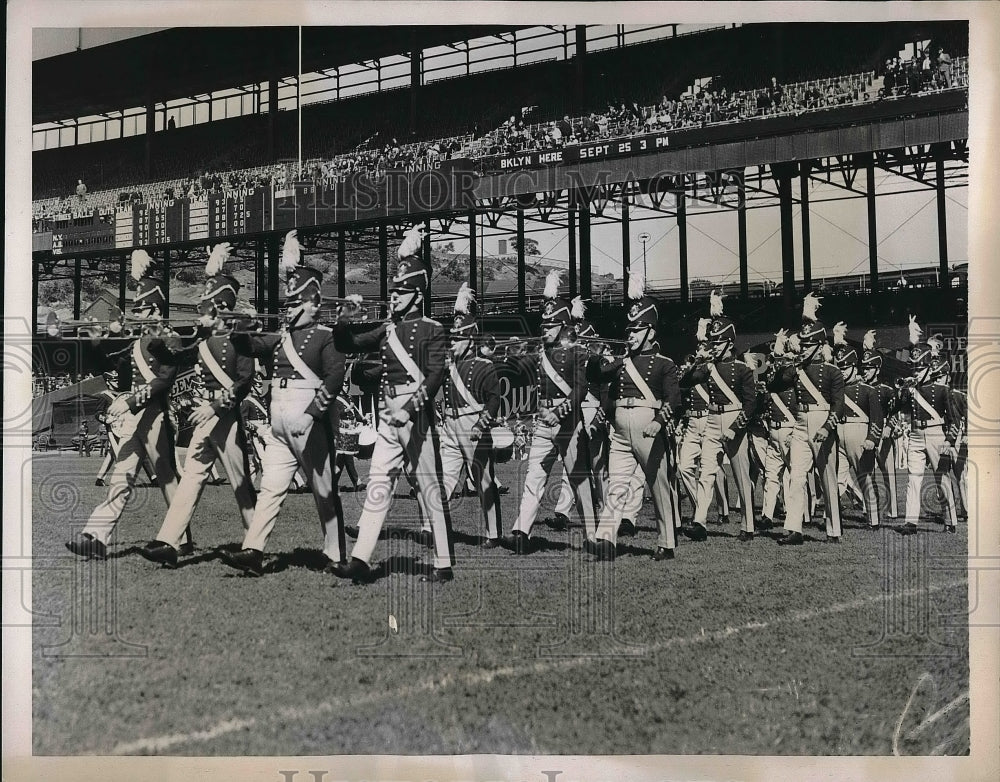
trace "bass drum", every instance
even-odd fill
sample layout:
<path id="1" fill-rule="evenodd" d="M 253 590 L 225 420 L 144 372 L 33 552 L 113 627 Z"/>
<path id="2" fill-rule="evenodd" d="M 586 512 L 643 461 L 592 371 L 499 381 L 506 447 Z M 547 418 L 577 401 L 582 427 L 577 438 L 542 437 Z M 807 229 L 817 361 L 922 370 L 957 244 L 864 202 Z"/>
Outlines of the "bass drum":
<path id="1" fill-rule="evenodd" d="M 511 429 L 506 426 L 498 426 L 491 429 L 491 433 L 493 445 L 494 458 L 497 463 L 506 463 L 512 458 L 514 447 L 514 435 Z"/>
<path id="2" fill-rule="evenodd" d="M 377 437 L 377 431 L 374 427 L 366 425 L 361 428 L 357 435 L 357 447 L 356 458 L 363 460 L 369 460 L 373 453 L 374 447 Z"/>

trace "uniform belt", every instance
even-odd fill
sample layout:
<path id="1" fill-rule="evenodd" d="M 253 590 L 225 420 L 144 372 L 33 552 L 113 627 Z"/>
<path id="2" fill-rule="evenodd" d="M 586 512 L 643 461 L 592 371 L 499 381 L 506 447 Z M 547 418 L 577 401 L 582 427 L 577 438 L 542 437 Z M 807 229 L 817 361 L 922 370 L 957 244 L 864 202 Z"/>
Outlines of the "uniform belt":
<path id="1" fill-rule="evenodd" d="M 222 400 L 226 398 L 228 393 L 221 389 L 202 389 L 194 393 L 195 398 L 203 400 L 213 401 L 217 399 Z"/>
<path id="2" fill-rule="evenodd" d="M 632 397 L 615 400 L 614 404 L 615 408 L 639 408 L 660 409 L 661 405 L 659 402 L 647 400 L 643 398 Z"/>
<path id="3" fill-rule="evenodd" d="M 803 412 L 816 412 L 820 411 L 825 412 L 830 412 L 830 404 L 807 404 L 799 403 L 799 410 Z"/>
<path id="4" fill-rule="evenodd" d="M 559 399 L 540 399 L 538 402 L 538 406 L 541 408 L 554 408 L 559 406 L 563 404 L 566 400 L 566 398 Z"/>
<path id="5" fill-rule="evenodd" d="M 732 412 L 736 412 L 742 410 L 742 405 L 712 405 L 709 412 L 717 414 Z"/>
<path id="6" fill-rule="evenodd" d="M 698 410 L 688 410 L 686 413 L 686 417 L 693 418 L 698 418 L 707 416 L 709 412 L 707 409 L 700 409 Z"/>
<path id="7" fill-rule="evenodd" d="M 383 387 L 386 398 L 392 398 L 415 393 L 421 384 L 415 383 L 392 385 L 387 384 Z"/>
<path id="8" fill-rule="evenodd" d="M 322 382 L 318 380 L 292 379 L 287 378 L 275 379 L 272 382 L 272 392 L 283 389 L 310 389 L 315 390 L 323 386 Z"/>
<path id="9" fill-rule="evenodd" d="M 598 401 L 589 402 L 591 401 L 582 401 L 581 404 L 581 409 L 597 409 L 601 407 L 601 403 Z"/>
<path id="10" fill-rule="evenodd" d="M 768 424 L 769 429 L 773 430 L 785 428 L 791 428 L 794 426 L 794 422 L 783 421 L 769 421 Z"/>
<path id="11" fill-rule="evenodd" d="M 913 427 L 922 430 L 930 428 L 939 428 L 943 427 L 943 423 L 941 422 L 913 421 Z"/>
<path id="12" fill-rule="evenodd" d="M 481 413 L 474 408 L 466 406 L 456 408 L 451 406 L 445 406 L 443 410 L 445 416 L 447 417 L 456 418 L 475 415 L 477 416 Z"/>
<path id="13" fill-rule="evenodd" d="M 842 423 L 859 423 L 867 425 L 869 423 L 869 419 L 865 417 L 853 416 L 849 416 L 844 419 Z"/>

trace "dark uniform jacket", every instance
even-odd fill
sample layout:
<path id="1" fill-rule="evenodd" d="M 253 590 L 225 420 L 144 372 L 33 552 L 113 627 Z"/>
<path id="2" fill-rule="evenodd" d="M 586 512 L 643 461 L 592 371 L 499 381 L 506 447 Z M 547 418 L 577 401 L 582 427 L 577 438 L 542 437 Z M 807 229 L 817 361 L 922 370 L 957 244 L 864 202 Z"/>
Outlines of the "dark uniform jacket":
<path id="1" fill-rule="evenodd" d="M 785 367 L 775 373 L 768 385 L 769 391 L 780 392 L 794 387 L 800 412 L 814 405 L 829 406 L 829 413 L 824 427 L 833 432 L 843 412 L 844 384 L 843 374 L 839 368 L 832 364 L 824 362 L 811 362 L 800 368 L 792 366 Z M 800 371 L 805 373 L 822 398 L 817 400 L 798 375 Z"/>
<path id="2" fill-rule="evenodd" d="M 928 421 L 932 420 L 931 414 L 917 400 L 916 396 L 920 395 L 936 413 L 935 417 L 941 419 L 946 437 L 954 444 L 958 437 L 958 419 L 951 390 L 947 385 L 932 383 L 907 390 L 911 393 L 903 392 L 902 405 L 903 409 L 910 413 L 914 428 L 920 429 L 925 428 Z"/>
<path id="3" fill-rule="evenodd" d="M 118 374 L 118 387 L 120 392 L 131 392 L 127 398 L 128 407 L 133 414 L 148 406 L 155 405 L 165 409 L 169 401 L 170 391 L 177 374 L 177 367 L 163 363 L 150 352 L 150 345 L 156 341 L 173 350 L 179 350 L 181 346 L 180 338 L 173 334 L 158 335 L 144 334 L 136 340 L 132 340 L 124 349 L 111 353 L 107 353 L 100 349 L 96 350 L 95 361 L 103 371 L 117 370 Z M 152 371 L 153 378 L 147 382 L 144 375 L 140 370 L 133 351 L 138 342 L 141 356 Z"/>
<path id="4" fill-rule="evenodd" d="M 845 399 L 842 422 L 862 422 L 867 423 L 868 427 L 867 439 L 875 443 L 880 442 L 884 421 L 883 412 L 880 403 L 878 389 L 860 380 L 845 385 Z M 847 400 L 852 402 L 864 413 L 864 418 L 860 417 Z"/>
<path id="5" fill-rule="evenodd" d="M 191 345 L 174 351 L 170 350 L 162 340 L 153 340 L 150 344 L 150 351 L 161 363 L 178 367 L 194 367 L 206 391 L 210 406 L 219 414 L 226 410 L 238 409 L 242 401 L 251 390 L 254 367 L 253 359 L 235 350 L 230 335 L 214 335 L 208 330 L 199 330 L 199 340 Z M 201 357 L 199 345 L 202 341 L 223 371 L 233 383 L 231 393 L 226 393 L 223 384 Z"/>
<path id="6" fill-rule="evenodd" d="M 669 358 L 653 350 L 629 357 L 639 375 L 643 379 L 664 412 L 664 419 L 674 417 L 680 409 L 681 397 L 679 382 L 679 371 L 675 363 Z M 636 385 L 625 367 L 625 358 L 616 358 L 601 364 L 600 371 L 602 379 L 610 383 L 609 395 L 612 400 L 643 399 L 644 395 Z"/>
<path id="7" fill-rule="evenodd" d="M 798 412 L 798 399 L 795 389 L 791 387 L 780 392 L 774 391 L 768 391 L 765 384 L 764 391 L 760 394 L 761 404 L 761 418 L 770 427 L 779 427 L 789 425 L 794 426 Z M 791 421 L 782 409 L 782 404 L 792 416 Z"/>
<path id="8" fill-rule="evenodd" d="M 344 356 L 334 345 L 333 332 L 329 327 L 315 323 L 290 329 L 291 340 L 297 354 L 309 369 L 318 376 L 322 384 L 316 391 L 315 395 L 306 412 L 317 420 L 325 416 L 329 411 L 331 402 L 342 387 L 346 369 Z M 280 388 L 289 381 L 306 379 L 298 373 L 286 354 L 282 334 L 234 334 L 231 341 L 240 353 L 262 359 L 271 363 L 272 388 Z"/>
<path id="9" fill-rule="evenodd" d="M 581 404 L 587 393 L 587 367 L 590 355 L 587 350 L 573 343 L 567 343 L 554 346 L 546 346 L 540 351 L 522 356 L 507 357 L 504 362 L 515 367 L 518 372 L 535 376 L 537 382 L 539 406 L 552 410 L 561 421 L 571 415 L 579 417 L 581 408 Z M 564 394 L 542 365 L 543 350 L 551 365 L 569 388 L 570 392 L 568 396 Z"/>
<path id="10" fill-rule="evenodd" d="M 423 382 L 402 408 L 412 415 L 435 397 L 444 379 L 448 342 L 447 332 L 441 323 L 414 312 L 400 320 L 382 324 L 372 330 L 358 334 L 352 333 L 344 324 L 338 327 L 336 333 L 336 342 L 338 349 L 346 353 L 365 353 L 378 351 L 382 362 L 381 389 L 383 397 L 392 395 L 392 387 L 413 384 L 418 379 L 411 376 L 388 344 L 388 329 L 394 328 L 399 341 L 424 376 Z"/>
<path id="11" fill-rule="evenodd" d="M 468 399 L 459 392 L 452 380 L 451 371 L 452 362 L 448 362 L 448 367 L 443 384 L 443 408 L 446 415 L 468 406 L 470 402 L 484 405 L 479 421 L 483 427 L 488 426 L 495 418 L 499 410 L 501 401 L 499 383 L 499 377 L 494 364 L 491 360 L 480 357 L 473 357 L 459 360 L 453 364 L 472 399 Z"/>
<path id="12" fill-rule="evenodd" d="M 753 371 L 745 362 L 732 359 L 718 362 L 714 364 L 721 378 L 735 395 L 741 407 L 740 413 L 733 425 L 734 430 L 746 428 L 755 411 L 756 403 L 756 388 Z M 693 386 L 704 382 L 708 387 L 710 401 L 709 410 L 715 412 L 722 407 L 732 406 L 733 402 L 712 377 L 712 363 L 696 363 L 685 376 L 685 382 Z"/>

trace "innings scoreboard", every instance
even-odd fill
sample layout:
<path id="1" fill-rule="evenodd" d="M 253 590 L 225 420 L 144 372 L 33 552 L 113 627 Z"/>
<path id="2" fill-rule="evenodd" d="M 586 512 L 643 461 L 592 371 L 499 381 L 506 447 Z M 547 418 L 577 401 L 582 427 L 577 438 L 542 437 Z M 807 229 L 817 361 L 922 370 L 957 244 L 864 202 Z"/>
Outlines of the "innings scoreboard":
<path id="1" fill-rule="evenodd" d="M 199 198 L 167 199 L 148 204 L 132 202 L 82 216 L 65 214 L 35 221 L 32 251 L 62 255 L 99 250 L 126 250 L 195 241 L 212 241 L 244 235 L 295 228 L 333 226 L 367 220 L 473 209 L 475 176 L 467 160 L 451 160 L 437 170 L 417 172 L 391 171 L 376 179 L 361 175 L 317 182 L 301 182 L 280 190 L 272 186 L 243 189 Z"/>

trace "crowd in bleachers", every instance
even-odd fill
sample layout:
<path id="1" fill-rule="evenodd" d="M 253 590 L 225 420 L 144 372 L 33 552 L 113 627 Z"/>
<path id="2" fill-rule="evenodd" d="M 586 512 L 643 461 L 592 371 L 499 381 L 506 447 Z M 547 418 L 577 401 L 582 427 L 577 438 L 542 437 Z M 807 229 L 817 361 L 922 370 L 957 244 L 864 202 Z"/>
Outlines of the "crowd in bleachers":
<path id="1" fill-rule="evenodd" d="M 396 138 L 376 132 L 350 152 L 293 163 L 277 163 L 201 173 L 192 177 L 149 183 L 122 190 L 105 190 L 34 201 L 33 216 L 36 220 L 107 213 L 123 204 L 174 198 L 202 198 L 209 194 L 263 185 L 283 189 L 295 181 L 328 182 L 358 172 L 378 177 L 388 169 L 426 170 L 451 157 L 480 158 L 503 154 L 552 149 L 583 142 L 626 137 L 658 131 L 702 127 L 770 116 L 786 116 L 934 91 L 968 86 L 968 57 L 951 57 L 941 48 L 916 53 L 911 59 L 890 58 L 881 73 L 869 71 L 783 84 L 774 76 L 767 86 L 750 89 L 730 89 L 718 79 L 685 90 L 676 97 L 664 96 L 653 105 L 613 102 L 602 112 L 542 120 L 543 111 L 534 106 L 517 111 L 493 130 L 425 141 L 399 142 Z"/>
<path id="2" fill-rule="evenodd" d="M 33 398 L 38 397 L 51 392 L 63 389 L 93 377 L 92 373 L 82 374 L 76 374 L 66 373 L 49 375 L 44 373 L 33 372 L 32 377 L 32 392 Z"/>

